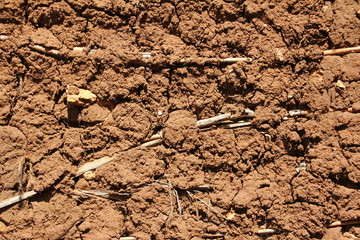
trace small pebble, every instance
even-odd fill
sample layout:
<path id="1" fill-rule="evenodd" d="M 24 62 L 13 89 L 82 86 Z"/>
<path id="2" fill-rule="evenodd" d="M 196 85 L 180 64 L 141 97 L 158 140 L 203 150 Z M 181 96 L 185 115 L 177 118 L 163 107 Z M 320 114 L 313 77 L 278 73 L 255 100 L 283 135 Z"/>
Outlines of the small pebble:
<path id="1" fill-rule="evenodd" d="M 160 109 L 157 113 L 158 116 L 162 116 L 163 114 L 163 113 Z"/>

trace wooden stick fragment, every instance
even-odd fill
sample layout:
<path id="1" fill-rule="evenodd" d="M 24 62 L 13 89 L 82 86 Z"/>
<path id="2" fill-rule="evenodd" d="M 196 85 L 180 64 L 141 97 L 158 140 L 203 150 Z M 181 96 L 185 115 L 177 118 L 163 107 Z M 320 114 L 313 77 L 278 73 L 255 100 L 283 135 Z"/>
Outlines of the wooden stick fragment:
<path id="1" fill-rule="evenodd" d="M 37 194 L 37 192 L 33 191 L 28 191 L 30 192 L 26 192 L 23 194 L 10 198 L 0 202 L 0 209 L 1 209 L 8 206 L 21 201 L 33 196 Z"/>
<path id="2" fill-rule="evenodd" d="M 350 53 L 356 53 L 360 52 L 360 46 L 356 46 L 358 47 L 343 48 L 339 49 L 325 50 L 324 53 L 325 56 L 330 55 L 340 55 Z"/>
<path id="3" fill-rule="evenodd" d="M 272 234 L 276 232 L 274 229 L 260 229 L 258 230 L 254 233 L 261 234 Z"/>
<path id="4" fill-rule="evenodd" d="M 353 220 L 355 221 L 336 221 L 332 223 L 329 225 L 327 226 L 330 227 L 344 226 L 349 225 L 360 225 L 360 220 L 356 221 L 358 220 Z"/>
<path id="5" fill-rule="evenodd" d="M 116 158 L 112 157 L 105 156 L 105 157 L 95 160 L 91 162 L 86 163 L 77 170 L 76 176 L 79 176 L 83 174 L 84 173 L 97 168 L 115 159 Z"/>

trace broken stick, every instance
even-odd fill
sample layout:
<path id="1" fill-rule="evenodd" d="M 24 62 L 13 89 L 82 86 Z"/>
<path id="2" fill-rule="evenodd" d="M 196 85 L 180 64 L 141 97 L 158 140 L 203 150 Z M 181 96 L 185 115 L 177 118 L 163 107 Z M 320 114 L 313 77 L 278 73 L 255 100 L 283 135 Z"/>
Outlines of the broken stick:
<path id="1" fill-rule="evenodd" d="M 21 201 L 33 196 L 37 194 L 37 192 L 33 191 L 28 191 L 30 192 L 26 192 L 23 194 L 10 198 L 0 202 L 0 209 L 4 208 L 5 207 L 9 206 L 13 204 Z"/>
<path id="2" fill-rule="evenodd" d="M 356 53 L 360 52 L 360 46 L 356 46 L 358 47 L 343 48 L 339 49 L 325 50 L 324 53 L 325 56 L 330 55 L 340 55 L 350 53 Z"/>

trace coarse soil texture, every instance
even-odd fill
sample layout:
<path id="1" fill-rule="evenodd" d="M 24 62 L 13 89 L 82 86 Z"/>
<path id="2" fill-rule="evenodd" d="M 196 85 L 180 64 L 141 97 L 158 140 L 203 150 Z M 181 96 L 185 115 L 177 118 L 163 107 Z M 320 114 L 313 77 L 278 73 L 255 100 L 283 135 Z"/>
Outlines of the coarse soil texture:
<path id="1" fill-rule="evenodd" d="M 0 209 L 0 239 L 117 239 L 131 236 L 140 239 L 327 239 L 355 239 L 360 236 L 360 224 L 328 228 L 335 221 L 360 221 L 360 52 L 338 56 L 323 56 L 323 50 L 358 46 L 360 33 L 359 4 L 357 0 L 320 1 L 316 0 L 205 0 L 199 1 L 157 0 L 151 1 L 117 0 L 0 0 L 0 201 L 30 191 L 37 191 L 36 195 L 13 205 Z M 250 119 L 252 126 L 227 129 L 212 126 L 205 131 L 196 127 L 196 121 L 227 113 L 241 112 L 245 109 L 254 110 L 255 117 Z M 83 175 L 76 174 L 79 167 L 105 156 L 113 160 Z M 144 141 L 159 130 L 163 130 L 163 143 L 152 147 L 140 146 Z M 205 60 L 233 57 L 252 57 L 252 62 L 218 63 Z M 308 115 L 292 117 L 287 115 L 290 110 L 307 111 Z M 84 194 L 84 191 L 104 192 L 108 198 Z M 264 235 L 257 231 L 272 228 L 272 233 Z M 82 92 L 89 97 L 79 97 Z"/>

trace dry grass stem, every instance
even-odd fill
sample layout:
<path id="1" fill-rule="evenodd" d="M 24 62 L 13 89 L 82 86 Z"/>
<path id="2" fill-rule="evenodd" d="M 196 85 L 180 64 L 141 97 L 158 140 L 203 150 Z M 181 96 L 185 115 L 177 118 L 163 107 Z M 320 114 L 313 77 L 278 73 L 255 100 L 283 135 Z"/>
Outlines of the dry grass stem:
<path id="1" fill-rule="evenodd" d="M 324 53 L 325 56 L 330 55 L 340 55 L 350 53 L 356 53 L 360 52 L 360 46 L 356 46 L 358 47 L 343 48 L 339 49 L 325 50 Z"/>
<path id="2" fill-rule="evenodd" d="M 134 237 L 120 237 L 119 240 L 136 240 L 136 238 Z"/>
<path id="3" fill-rule="evenodd" d="M 244 57 L 242 58 L 228 58 L 220 59 L 219 62 L 226 63 L 244 62 L 246 62 L 250 63 L 254 60 L 251 58 Z"/>
<path id="4" fill-rule="evenodd" d="M 219 126 L 221 127 L 230 129 L 231 128 L 245 127 L 253 125 L 252 124 L 251 122 L 239 121 L 240 122 L 226 123 Z"/>
<path id="5" fill-rule="evenodd" d="M 85 190 L 77 189 L 79 190 L 74 190 L 73 193 L 77 195 L 84 195 L 90 197 L 95 197 L 105 199 L 109 199 L 119 201 L 123 201 L 127 200 L 130 196 L 130 194 L 126 193 L 120 193 L 112 191 L 104 190 Z"/>
<path id="6" fill-rule="evenodd" d="M 41 53 L 47 54 L 55 56 L 59 56 L 61 55 L 59 51 L 60 50 L 52 49 L 47 49 L 44 47 L 40 45 L 33 45 L 35 46 L 30 46 L 31 49 Z"/>
<path id="7" fill-rule="evenodd" d="M 170 206 L 170 211 L 168 215 L 166 220 L 165 225 L 169 225 L 168 224 L 170 221 L 174 211 L 173 196 L 173 189 L 170 179 L 168 179 L 168 183 L 167 185 L 169 194 Z"/>
<path id="8" fill-rule="evenodd" d="M 293 117 L 298 116 L 306 116 L 308 113 L 308 111 L 302 110 L 296 109 L 298 110 L 290 110 L 289 112 L 289 116 Z"/>
<path id="9" fill-rule="evenodd" d="M 201 120 L 199 120 L 196 122 L 196 126 L 200 128 L 206 127 L 217 123 L 221 121 L 228 120 L 232 116 L 231 113 L 228 113 L 220 115 L 210 118 Z"/>
<path id="10" fill-rule="evenodd" d="M 208 207 L 208 208 L 221 217 L 227 220 L 226 216 L 225 216 L 213 207 L 208 203 L 201 199 L 197 197 L 189 191 L 186 191 L 187 193 L 190 197 L 195 199 L 199 201 Z"/>
<path id="11" fill-rule="evenodd" d="M 202 235 L 202 238 L 224 238 L 225 235 L 223 234 L 217 233 L 219 234 L 206 234 Z"/>
<path id="12" fill-rule="evenodd" d="M 174 193 L 178 207 L 179 216 L 180 215 L 182 215 L 182 209 L 181 204 L 177 190 L 174 189 Z"/>
<path id="13" fill-rule="evenodd" d="M 9 39 L 9 36 L 4 35 L 0 35 L 0 40 L 5 40 Z"/>
<path id="14" fill-rule="evenodd" d="M 30 192 L 26 192 L 23 194 L 10 198 L 0 202 L 0 209 L 4 208 L 5 207 L 9 206 L 13 204 L 21 201 L 33 196 L 37 194 L 37 192 L 33 191 L 28 191 Z"/>
<path id="15" fill-rule="evenodd" d="M 163 138 L 163 130 L 160 130 L 160 131 L 154 134 L 148 138 L 143 141 L 146 142 L 154 140 Z"/>
<path id="16" fill-rule="evenodd" d="M 115 157 L 110 157 L 106 156 L 99 159 L 95 160 L 91 162 L 86 163 L 77 170 L 76 176 L 79 176 L 83 174 L 84 173 L 97 168 L 115 159 L 113 158 Z"/>
<path id="17" fill-rule="evenodd" d="M 328 227 L 346 226 L 347 225 L 360 225 L 360 220 L 358 221 L 336 221 L 330 224 Z"/>
<path id="18" fill-rule="evenodd" d="M 273 229 L 260 229 L 255 232 L 258 234 L 271 234 L 277 232 Z"/>
<path id="19" fill-rule="evenodd" d="M 141 145 L 141 146 L 146 147 L 152 147 L 157 146 L 161 144 L 162 144 L 163 140 L 164 139 L 154 139 L 156 140 L 149 141 L 142 144 Z"/>

